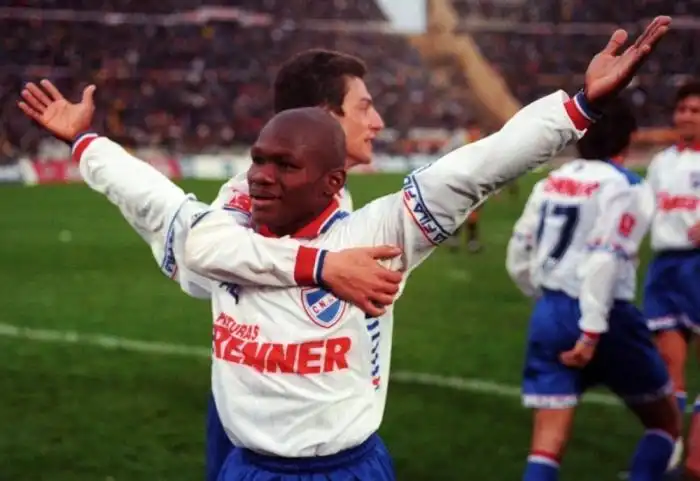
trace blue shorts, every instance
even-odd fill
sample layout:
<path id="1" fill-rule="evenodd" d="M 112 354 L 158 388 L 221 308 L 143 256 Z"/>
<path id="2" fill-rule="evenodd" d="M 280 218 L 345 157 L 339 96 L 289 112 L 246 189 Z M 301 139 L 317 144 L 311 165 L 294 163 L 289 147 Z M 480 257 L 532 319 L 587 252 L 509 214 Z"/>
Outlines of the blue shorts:
<path id="1" fill-rule="evenodd" d="M 206 481 L 216 481 L 223 466 L 228 456 L 234 448 L 224 429 L 217 411 L 213 395 L 209 395 L 206 431 Z"/>
<path id="2" fill-rule="evenodd" d="M 645 318 L 650 329 L 654 332 L 678 329 L 688 334 L 692 332 L 700 334 L 700 249 L 684 251 L 667 251 L 658 253 L 649 266 L 645 280 L 643 309 Z"/>
<path id="3" fill-rule="evenodd" d="M 581 333 L 578 324 L 581 315 L 578 300 L 560 292 L 546 290 L 536 304 L 531 316 L 523 377 L 523 403 L 526 407 L 560 409 L 575 406 L 583 393 L 592 386 L 604 385 L 629 404 L 649 402 L 668 395 L 671 391 L 670 379 L 665 365 L 653 342 L 652 335 L 646 326 L 640 311 L 631 302 L 615 301 L 609 315 L 609 331 L 602 335 L 592 361 L 582 369 L 571 368 L 562 364 L 559 359 L 561 353 L 573 348 Z"/>
<path id="4" fill-rule="evenodd" d="M 377 434 L 373 434 L 361 445 L 329 456 L 302 458 L 283 458 L 261 455 L 243 448 L 236 448 L 227 459 L 218 481 L 394 481 L 395 477 L 391 458 L 385 446 Z"/>

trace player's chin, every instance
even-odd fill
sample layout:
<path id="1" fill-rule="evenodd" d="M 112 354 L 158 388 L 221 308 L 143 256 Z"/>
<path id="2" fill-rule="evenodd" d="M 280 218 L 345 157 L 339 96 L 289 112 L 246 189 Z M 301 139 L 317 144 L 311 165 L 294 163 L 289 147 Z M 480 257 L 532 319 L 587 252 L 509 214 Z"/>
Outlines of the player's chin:
<path id="1" fill-rule="evenodd" d="M 372 163 L 372 159 L 373 151 L 370 144 L 370 147 L 366 147 L 349 154 L 353 161 L 353 165 L 368 165 Z"/>
<path id="2" fill-rule="evenodd" d="M 257 206 L 253 205 L 251 209 L 251 217 L 254 224 L 259 225 L 266 225 L 264 226 L 276 225 L 276 221 L 279 216 L 277 210 L 270 205 Z"/>

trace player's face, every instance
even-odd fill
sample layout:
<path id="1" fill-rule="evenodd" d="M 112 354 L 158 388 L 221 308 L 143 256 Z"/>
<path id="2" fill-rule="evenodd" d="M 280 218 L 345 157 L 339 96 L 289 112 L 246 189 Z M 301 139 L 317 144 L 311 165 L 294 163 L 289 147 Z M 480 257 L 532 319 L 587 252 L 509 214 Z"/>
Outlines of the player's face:
<path id="1" fill-rule="evenodd" d="M 346 166 L 348 168 L 358 165 L 371 163 L 373 150 L 372 142 L 377 135 L 384 127 L 383 121 L 376 109 L 371 96 L 364 81 L 356 76 L 347 79 L 347 90 L 342 107 L 344 116 L 335 116 L 345 131 L 348 160 Z"/>
<path id="2" fill-rule="evenodd" d="M 695 141 L 700 140 L 700 96 L 692 95 L 687 97 L 678 103 L 674 111 L 673 122 L 682 138 L 687 141 Z"/>
<path id="3" fill-rule="evenodd" d="M 318 166 L 324 164 L 314 159 L 314 152 L 308 149 L 292 134 L 286 135 L 273 128 L 263 130 L 251 151 L 252 163 L 247 175 L 250 190 L 253 221 L 257 224 L 266 226 L 277 235 L 290 235 L 313 220 L 328 204 L 345 182 L 345 172 L 326 172 Z"/>

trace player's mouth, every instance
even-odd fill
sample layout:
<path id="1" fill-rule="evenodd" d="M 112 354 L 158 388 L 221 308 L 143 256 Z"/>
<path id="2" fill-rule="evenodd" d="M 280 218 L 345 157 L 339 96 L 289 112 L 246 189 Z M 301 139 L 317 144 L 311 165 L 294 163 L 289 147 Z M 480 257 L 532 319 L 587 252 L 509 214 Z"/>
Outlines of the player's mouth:
<path id="1" fill-rule="evenodd" d="M 252 207 L 257 208 L 263 208 L 268 207 L 276 203 L 279 199 L 279 197 L 270 194 L 264 193 L 260 193 L 256 194 L 252 194 L 251 199 Z"/>

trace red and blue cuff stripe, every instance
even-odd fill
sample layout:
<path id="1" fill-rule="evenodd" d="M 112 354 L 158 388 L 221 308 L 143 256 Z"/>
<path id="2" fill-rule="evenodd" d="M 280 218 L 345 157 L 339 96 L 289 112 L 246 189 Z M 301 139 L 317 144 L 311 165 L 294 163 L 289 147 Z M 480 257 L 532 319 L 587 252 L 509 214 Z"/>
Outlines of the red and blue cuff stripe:
<path id="1" fill-rule="evenodd" d="M 99 137 L 98 133 L 92 132 L 84 132 L 75 137 L 73 142 L 71 150 L 72 159 L 76 162 L 79 162 L 82 155 L 85 150 L 90 144 L 93 141 Z"/>
<path id="2" fill-rule="evenodd" d="M 301 286 L 318 286 L 322 285 L 322 276 L 325 259 L 327 254 L 327 250 L 301 246 L 297 253 L 294 271 L 294 278 L 296 283 Z"/>
<path id="3" fill-rule="evenodd" d="M 583 130 L 589 127 L 591 123 L 599 119 L 602 115 L 592 107 L 586 98 L 583 91 L 579 91 L 575 96 L 565 102 L 564 106 L 575 127 L 579 130 Z"/>
<path id="4" fill-rule="evenodd" d="M 600 333 L 591 332 L 587 331 L 582 331 L 582 333 L 579 340 L 585 344 L 592 345 L 596 345 L 599 340 L 600 336 Z"/>

